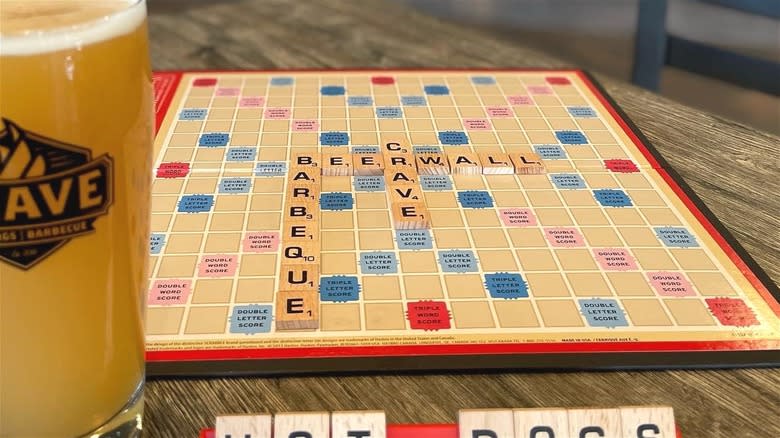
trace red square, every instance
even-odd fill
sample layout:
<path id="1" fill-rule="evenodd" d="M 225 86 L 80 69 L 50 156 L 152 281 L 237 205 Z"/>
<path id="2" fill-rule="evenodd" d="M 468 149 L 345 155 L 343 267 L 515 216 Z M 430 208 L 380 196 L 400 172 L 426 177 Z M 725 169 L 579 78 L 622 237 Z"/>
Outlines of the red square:
<path id="1" fill-rule="evenodd" d="M 428 330 L 433 330 L 448 329 L 451 327 L 450 322 L 450 314 L 445 302 L 439 301 L 417 301 L 419 302 L 407 303 L 407 317 L 410 322 L 411 329 Z"/>
<path id="2" fill-rule="evenodd" d="M 207 87 L 216 85 L 218 79 L 214 78 L 198 78 L 193 81 L 193 86 L 196 87 Z"/>
<path id="3" fill-rule="evenodd" d="M 171 162 L 168 163 L 162 163 L 157 170 L 156 175 L 159 178 L 179 178 L 187 176 L 189 169 L 189 163 Z"/>
<path id="4" fill-rule="evenodd" d="M 634 162 L 630 160 L 620 159 L 611 159 L 603 161 L 606 168 L 613 172 L 622 173 L 632 173 L 639 172 L 638 168 Z"/>
<path id="5" fill-rule="evenodd" d="M 551 76 L 552 77 L 546 77 L 546 80 L 549 84 L 554 85 L 570 85 L 570 82 L 568 78 Z"/>
<path id="6" fill-rule="evenodd" d="M 732 298 L 707 298 L 705 301 L 713 315 L 725 326 L 736 326 L 741 327 L 758 325 L 759 323 L 754 313 L 746 304 L 743 300 Z"/>
<path id="7" fill-rule="evenodd" d="M 393 77 L 389 76 L 373 76 L 371 79 L 371 83 L 375 85 L 391 85 L 395 83 L 395 79 Z"/>

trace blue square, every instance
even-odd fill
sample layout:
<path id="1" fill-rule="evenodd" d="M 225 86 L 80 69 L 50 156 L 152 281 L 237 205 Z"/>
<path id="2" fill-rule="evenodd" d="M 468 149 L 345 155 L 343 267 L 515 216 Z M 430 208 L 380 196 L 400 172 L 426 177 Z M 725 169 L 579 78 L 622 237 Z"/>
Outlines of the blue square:
<path id="1" fill-rule="evenodd" d="M 349 135 L 345 132 L 340 132 L 334 131 L 332 132 L 322 132 L 320 135 L 320 144 L 330 146 L 349 145 Z"/>
<path id="2" fill-rule="evenodd" d="M 401 104 L 407 106 L 423 106 L 428 105 L 424 96 L 401 96 Z"/>
<path id="3" fill-rule="evenodd" d="M 440 153 L 441 151 L 441 147 L 439 146 L 423 145 L 416 145 L 412 147 L 415 154 L 432 153 Z"/>
<path id="4" fill-rule="evenodd" d="M 533 147 L 535 151 L 541 158 L 546 159 L 566 159 L 567 155 L 563 148 L 558 145 L 534 145 Z"/>
<path id="5" fill-rule="evenodd" d="M 490 76 L 473 76 L 471 79 L 473 84 L 478 85 L 494 85 L 496 82 L 494 77 Z"/>
<path id="6" fill-rule="evenodd" d="M 354 201 L 351 193 L 335 192 L 326 192 L 320 194 L 320 210 L 334 210 L 338 211 L 343 210 L 349 210 L 353 209 Z"/>
<path id="7" fill-rule="evenodd" d="M 235 147 L 233 148 L 229 148 L 226 155 L 226 161 L 236 161 L 240 162 L 245 161 L 254 161 L 257 152 L 256 148 L 250 147 Z"/>
<path id="8" fill-rule="evenodd" d="M 344 95 L 346 92 L 345 87 L 341 86 L 330 85 L 326 86 L 321 86 L 321 94 L 324 96 L 337 96 Z"/>
<path id="9" fill-rule="evenodd" d="M 340 302 L 359 301 L 360 285 L 356 276 L 351 276 L 335 275 L 337 276 L 321 277 L 320 279 L 319 292 L 321 301 Z"/>
<path id="10" fill-rule="evenodd" d="M 369 145 L 364 145 L 360 146 L 353 146 L 352 149 L 352 153 L 355 154 L 367 154 L 380 153 L 380 149 L 379 146 Z"/>
<path id="11" fill-rule="evenodd" d="M 438 137 L 441 144 L 450 145 L 464 145 L 469 143 L 468 138 L 465 132 L 459 131 L 444 131 L 438 133 Z"/>
<path id="12" fill-rule="evenodd" d="M 348 96 L 348 106 L 369 106 L 373 105 L 373 100 L 371 96 Z"/>
<path id="13" fill-rule="evenodd" d="M 443 272 L 478 272 L 477 261 L 473 251 L 469 250 L 448 250 L 446 251 L 439 251 L 438 256 L 439 263 Z"/>
<path id="14" fill-rule="evenodd" d="M 585 317 L 588 323 L 592 327 L 606 327 L 611 328 L 616 327 L 629 326 L 623 311 L 616 300 L 612 299 L 583 299 L 579 301 L 581 312 Z"/>
<path id="15" fill-rule="evenodd" d="M 579 131 L 556 131 L 555 134 L 560 143 L 564 144 L 579 145 L 586 144 L 588 143 L 587 139 L 583 133 Z"/>
<path id="16" fill-rule="evenodd" d="M 354 191 L 372 192 L 385 192 L 386 188 L 384 176 L 374 175 L 372 176 L 354 176 L 353 181 Z"/>
<path id="17" fill-rule="evenodd" d="M 694 235 L 684 227 L 656 227 L 655 232 L 659 239 L 663 242 L 665 246 L 670 247 L 686 248 L 691 247 L 698 247 L 699 245 Z"/>
<path id="18" fill-rule="evenodd" d="M 433 191 L 452 190 L 453 186 L 452 181 L 448 175 L 420 175 L 420 182 L 421 186 L 424 191 Z"/>
<path id="19" fill-rule="evenodd" d="M 410 249 L 414 250 L 425 249 L 432 249 L 432 239 L 429 230 L 420 229 L 416 230 L 395 230 L 397 245 L 399 249 Z"/>
<path id="20" fill-rule="evenodd" d="M 579 174 L 554 174 L 550 176 L 552 181 L 558 189 L 582 189 L 586 188 L 585 182 Z"/>
<path id="21" fill-rule="evenodd" d="M 447 86 L 441 85 L 429 85 L 424 87 L 424 92 L 429 95 L 449 95 L 450 92 Z"/>
<path id="22" fill-rule="evenodd" d="M 594 109 L 590 107 L 568 107 L 568 111 L 573 117 L 578 118 L 591 118 L 598 117 Z"/>
<path id="23" fill-rule="evenodd" d="M 291 77 L 273 77 L 270 81 L 270 85 L 273 86 L 289 86 L 293 84 L 295 80 Z"/>
<path id="24" fill-rule="evenodd" d="M 207 133 L 202 135 L 199 140 L 199 146 L 204 147 L 219 147 L 226 146 L 229 140 L 229 133 Z"/>
<path id="25" fill-rule="evenodd" d="M 225 178 L 220 181 L 218 188 L 218 193 L 249 193 L 251 188 L 251 183 L 249 178 Z"/>
<path id="26" fill-rule="evenodd" d="M 514 299 L 521 298 L 525 298 L 529 297 L 528 286 L 526 282 L 520 274 L 516 273 L 489 273 L 485 275 L 485 286 L 492 298 Z"/>
<path id="27" fill-rule="evenodd" d="M 177 211 L 183 213 L 189 213 L 210 212 L 214 203 L 214 195 L 185 195 L 180 198 Z"/>
<path id="28" fill-rule="evenodd" d="M 393 274 L 398 272 L 398 261 L 394 252 L 385 252 L 377 251 L 375 252 L 369 252 L 361 253 L 359 262 L 360 264 L 362 274 Z"/>
<path id="29" fill-rule="evenodd" d="M 260 177 L 265 176 L 271 177 L 278 176 L 284 176 L 287 171 L 287 161 L 264 161 L 256 163 L 254 172 L 256 176 Z"/>
<path id="30" fill-rule="evenodd" d="M 150 237 L 150 253 L 154 255 L 160 254 L 164 245 L 166 240 L 164 234 L 154 233 Z"/>
<path id="31" fill-rule="evenodd" d="M 269 333 L 271 329 L 273 314 L 273 305 L 267 305 L 249 304 L 251 305 L 238 305 L 234 307 L 230 319 L 230 333 L 243 333 L 249 335 L 257 333 Z"/>
<path id="32" fill-rule="evenodd" d="M 629 207 L 633 205 L 631 200 L 626 193 L 621 190 L 605 189 L 593 190 L 595 198 L 602 206 L 609 207 Z"/>
<path id="33" fill-rule="evenodd" d="M 402 109 L 399 107 L 376 107 L 376 114 L 377 118 L 402 118 L 403 116 Z"/>
<path id="34" fill-rule="evenodd" d="M 179 116 L 179 120 L 204 120 L 207 114 L 207 109 L 185 109 L 181 111 Z"/>
<path id="35" fill-rule="evenodd" d="M 489 191 L 460 191 L 458 194 L 458 201 L 463 208 L 493 208 L 493 201 Z"/>

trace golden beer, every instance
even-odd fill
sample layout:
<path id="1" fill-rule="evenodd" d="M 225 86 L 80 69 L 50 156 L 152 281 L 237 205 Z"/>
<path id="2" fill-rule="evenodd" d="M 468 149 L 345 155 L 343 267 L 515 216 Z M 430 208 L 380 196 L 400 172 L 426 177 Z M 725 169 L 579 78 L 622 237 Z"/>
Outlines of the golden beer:
<path id="1" fill-rule="evenodd" d="M 143 292 L 146 288 L 153 128 L 153 98 L 144 0 L 60 1 L 0 0 L 0 437 L 74 437 L 114 428 L 119 419 L 132 421 L 141 412 L 140 393 L 144 377 Z"/>

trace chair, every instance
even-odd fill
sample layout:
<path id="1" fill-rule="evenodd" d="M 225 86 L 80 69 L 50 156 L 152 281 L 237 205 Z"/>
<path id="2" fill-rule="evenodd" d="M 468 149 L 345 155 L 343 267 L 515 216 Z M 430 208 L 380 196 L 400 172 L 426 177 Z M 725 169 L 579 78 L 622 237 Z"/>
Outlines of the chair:
<path id="1" fill-rule="evenodd" d="M 667 0 L 639 0 L 639 8 L 632 78 L 633 83 L 648 89 L 658 91 L 660 82 L 661 72 L 665 65 L 672 66 L 693 73 L 711 77 L 737 85 L 777 96 L 780 95 L 780 64 L 770 60 L 749 56 L 669 34 L 666 28 Z M 780 1 L 774 0 L 698 0 L 700 1 L 750 13 L 780 19 Z"/>

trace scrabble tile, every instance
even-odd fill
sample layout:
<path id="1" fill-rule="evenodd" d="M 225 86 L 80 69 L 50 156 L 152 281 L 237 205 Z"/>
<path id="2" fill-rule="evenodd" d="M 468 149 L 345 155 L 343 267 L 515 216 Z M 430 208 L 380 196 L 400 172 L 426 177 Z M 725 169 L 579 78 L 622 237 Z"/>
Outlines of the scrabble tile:
<path id="1" fill-rule="evenodd" d="M 478 156 L 475 152 L 463 151 L 464 152 L 450 153 L 448 151 L 447 156 L 452 174 L 469 175 L 477 175 L 482 173 L 482 165 Z"/>
<path id="2" fill-rule="evenodd" d="M 459 438 L 515 438 L 514 423 L 514 415 L 512 409 L 489 409 L 483 410 L 469 409 L 467 410 L 460 410 L 458 414 L 458 420 Z"/>
<path id="3" fill-rule="evenodd" d="M 621 437 L 651 437 L 664 438 L 668 437 L 672 438 L 676 437 L 674 414 L 673 408 L 666 406 L 624 406 L 620 407 L 621 425 Z"/>
<path id="4" fill-rule="evenodd" d="M 274 415 L 274 437 L 289 438 L 329 438 L 330 432 L 330 414 L 326 412 L 285 412 Z"/>
<path id="5" fill-rule="evenodd" d="M 319 294 L 315 291 L 281 291 L 277 292 L 275 321 L 277 330 L 311 330 L 319 328 Z"/>
<path id="6" fill-rule="evenodd" d="M 619 409 L 569 409 L 568 413 L 569 435 L 573 437 L 586 438 L 622 438 L 621 433 L 621 413 Z"/>
<path id="7" fill-rule="evenodd" d="M 508 154 L 503 153 L 481 152 L 478 155 L 482 168 L 482 173 L 488 175 L 509 175 L 513 174 L 515 170 L 512 162 L 510 159 Z"/>
<path id="8" fill-rule="evenodd" d="M 534 153 L 510 153 L 509 156 L 514 166 L 515 173 L 518 174 L 525 175 L 542 174 L 546 172 L 544 163 L 542 161 L 540 156 Z"/>
<path id="9" fill-rule="evenodd" d="M 353 154 L 354 175 L 367 176 L 382 175 L 385 168 L 385 162 L 383 156 L 380 154 Z"/>
<path id="10" fill-rule="evenodd" d="M 555 409 L 540 408 L 536 409 L 516 409 L 513 411 L 514 417 L 514 427 L 515 437 L 526 438 L 526 437 L 537 438 L 559 437 L 561 438 L 569 436 L 568 419 L 568 413 L 566 409 Z"/>
<path id="11" fill-rule="evenodd" d="M 387 438 L 385 413 L 380 411 L 339 411 L 331 413 L 331 438 Z"/>
<path id="12" fill-rule="evenodd" d="M 420 175 L 448 175 L 450 172 L 450 164 L 445 154 L 439 153 L 422 153 L 415 155 L 415 159 L 417 170 Z"/>
<path id="13" fill-rule="evenodd" d="M 216 416 L 215 438 L 271 438 L 272 424 L 272 415 L 225 415 L 225 416 Z"/>

